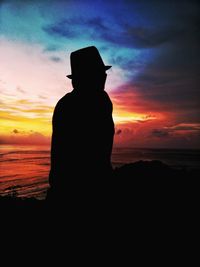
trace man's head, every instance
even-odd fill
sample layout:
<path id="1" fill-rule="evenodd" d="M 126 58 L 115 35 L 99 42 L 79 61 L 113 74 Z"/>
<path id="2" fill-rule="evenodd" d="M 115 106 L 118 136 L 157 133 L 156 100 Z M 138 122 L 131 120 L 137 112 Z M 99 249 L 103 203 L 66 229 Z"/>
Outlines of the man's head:
<path id="1" fill-rule="evenodd" d="M 68 78 L 72 79 L 72 83 L 74 88 L 79 89 L 84 89 L 85 87 L 85 91 L 88 87 L 95 89 L 104 89 L 107 73 L 106 75 L 105 71 L 112 67 L 110 66 L 105 66 L 105 65 L 96 47 L 92 46 L 88 47 L 72 52 L 70 57 L 71 63 L 72 74 L 67 76 Z"/>
<path id="2" fill-rule="evenodd" d="M 87 75 L 77 75 L 72 77 L 72 85 L 74 89 L 78 89 L 78 90 L 86 92 L 87 91 L 100 91 L 104 90 L 107 75 L 104 70 L 104 72 L 97 72 L 91 73 Z"/>

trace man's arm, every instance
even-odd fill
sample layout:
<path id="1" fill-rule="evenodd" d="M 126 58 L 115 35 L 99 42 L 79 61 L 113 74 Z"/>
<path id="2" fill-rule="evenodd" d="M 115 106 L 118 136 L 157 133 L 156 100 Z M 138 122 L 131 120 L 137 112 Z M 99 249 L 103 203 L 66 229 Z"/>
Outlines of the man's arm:
<path id="1" fill-rule="evenodd" d="M 60 102 L 58 102 L 54 110 L 52 121 L 52 130 L 51 149 L 51 167 L 49 177 L 49 183 L 51 187 L 54 183 L 54 180 L 60 178 L 58 177 L 60 159 L 61 153 L 61 135 L 60 137 L 61 129 L 61 117 L 62 115 L 61 106 Z"/>

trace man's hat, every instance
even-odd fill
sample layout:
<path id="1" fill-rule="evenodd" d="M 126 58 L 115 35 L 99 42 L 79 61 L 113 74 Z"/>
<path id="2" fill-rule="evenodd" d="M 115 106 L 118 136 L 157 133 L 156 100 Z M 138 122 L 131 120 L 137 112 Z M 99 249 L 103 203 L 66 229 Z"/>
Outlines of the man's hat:
<path id="1" fill-rule="evenodd" d="M 89 72 L 102 71 L 102 70 L 105 71 L 111 68 L 113 66 L 105 66 L 103 61 L 99 53 L 98 49 L 94 46 L 90 46 L 90 47 L 83 48 L 79 50 L 72 52 L 70 56 L 71 66 L 72 73 L 73 74 L 65 76 L 67 77 L 71 80 L 74 75 L 83 75 Z"/>

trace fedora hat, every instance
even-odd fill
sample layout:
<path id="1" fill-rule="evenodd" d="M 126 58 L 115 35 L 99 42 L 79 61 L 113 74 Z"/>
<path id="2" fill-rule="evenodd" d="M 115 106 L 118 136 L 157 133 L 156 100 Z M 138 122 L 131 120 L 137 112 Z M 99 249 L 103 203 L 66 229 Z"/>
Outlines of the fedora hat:
<path id="1" fill-rule="evenodd" d="M 71 53 L 70 58 L 71 68 L 72 74 L 65 76 L 72 80 L 73 75 L 74 76 L 79 75 L 83 75 L 89 72 L 104 71 L 105 71 L 111 68 L 113 66 L 106 66 L 103 61 L 98 50 L 95 46 L 89 46 L 91 47 L 86 47 L 75 51 Z"/>

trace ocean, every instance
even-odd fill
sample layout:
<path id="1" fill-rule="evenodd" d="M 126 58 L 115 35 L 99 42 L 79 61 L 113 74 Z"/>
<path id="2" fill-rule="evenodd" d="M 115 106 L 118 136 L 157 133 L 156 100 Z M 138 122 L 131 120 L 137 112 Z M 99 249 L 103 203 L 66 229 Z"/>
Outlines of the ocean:
<path id="1" fill-rule="evenodd" d="M 28 145 L 21 146 L 17 145 L 13 146 L 9 145 L 0 145 L 0 196 L 6 196 L 6 195 L 25 198 L 30 197 L 34 197 L 38 199 L 44 199 L 45 197 L 48 186 L 48 177 L 50 166 L 50 155 L 49 146 L 26 146 Z M 124 164 L 135 162 L 141 160 L 159 160 L 175 168 L 194 169 L 200 169 L 200 150 L 167 149 L 121 148 L 113 148 L 112 161 L 113 168 L 119 167 Z"/>

